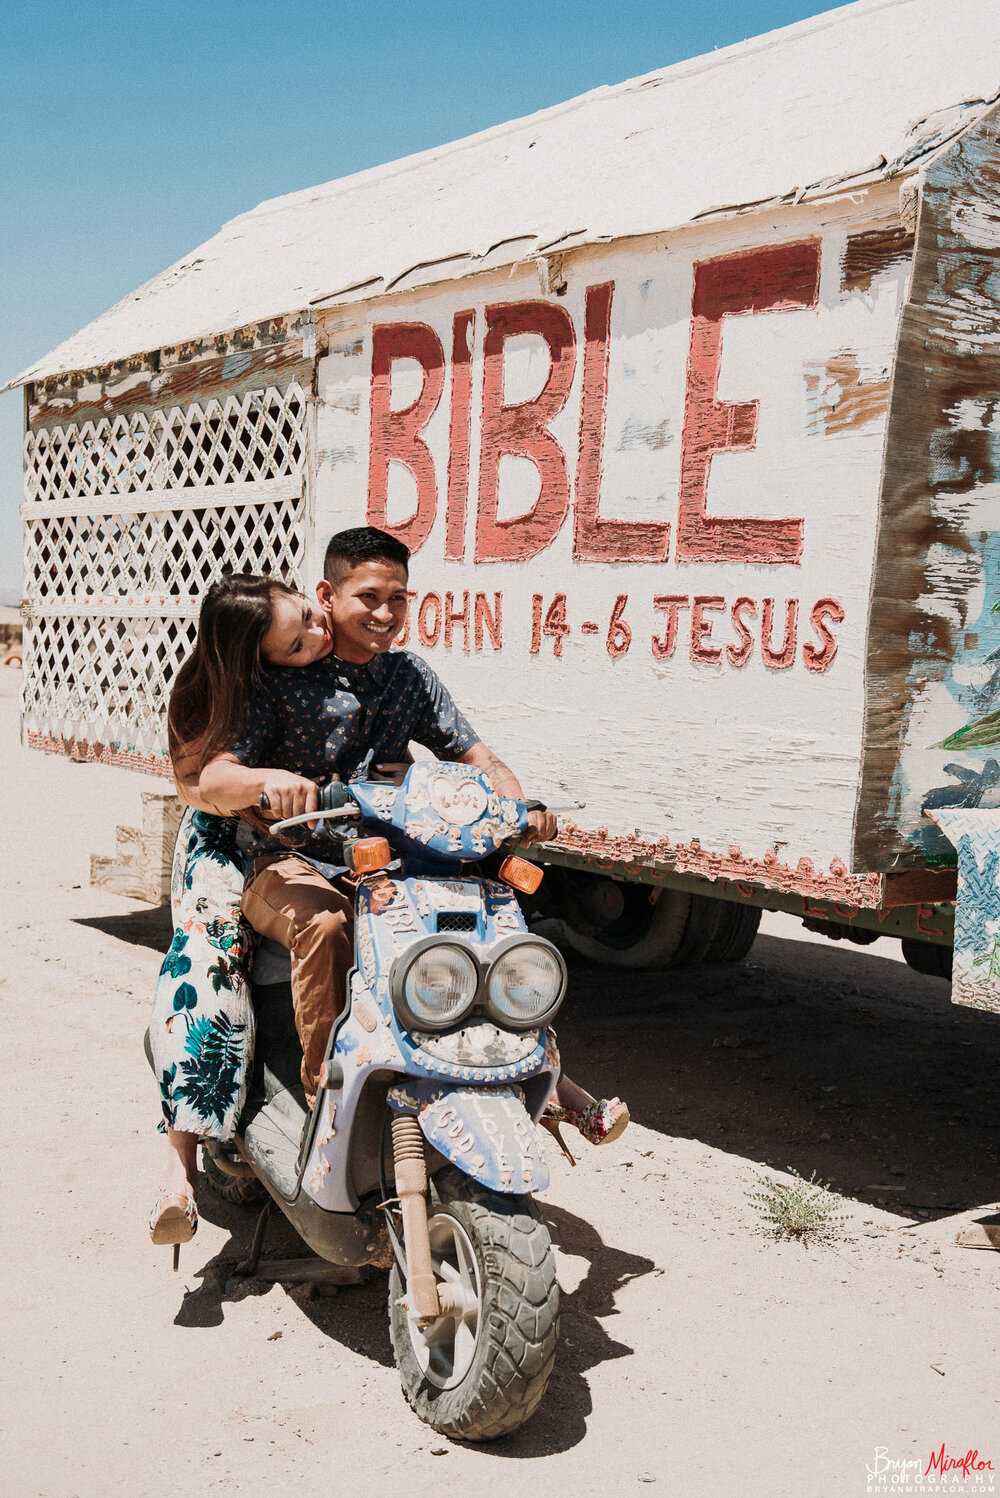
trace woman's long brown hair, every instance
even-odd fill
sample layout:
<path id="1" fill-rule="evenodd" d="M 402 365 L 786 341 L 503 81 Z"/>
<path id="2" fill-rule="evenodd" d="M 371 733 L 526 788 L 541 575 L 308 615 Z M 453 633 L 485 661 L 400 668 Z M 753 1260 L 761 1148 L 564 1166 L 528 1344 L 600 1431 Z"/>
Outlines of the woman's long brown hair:
<path id="1" fill-rule="evenodd" d="M 248 694 L 261 669 L 261 644 L 271 622 L 273 601 L 276 595 L 298 596 L 294 590 L 276 578 L 249 573 L 226 574 L 209 588 L 202 602 L 196 645 L 178 671 L 170 695 L 167 718 L 169 751 L 175 766 L 180 758 L 194 763 L 198 771 L 215 755 L 229 747 L 244 727 Z"/>

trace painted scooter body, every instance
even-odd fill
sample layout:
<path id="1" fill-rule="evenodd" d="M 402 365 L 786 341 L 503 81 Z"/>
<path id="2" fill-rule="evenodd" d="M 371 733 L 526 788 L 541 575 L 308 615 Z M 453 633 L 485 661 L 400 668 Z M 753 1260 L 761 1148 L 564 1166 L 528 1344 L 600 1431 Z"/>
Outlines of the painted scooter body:
<path id="1" fill-rule="evenodd" d="M 490 1010 L 486 981 L 491 965 L 512 946 L 527 940 L 551 948 L 565 984 L 565 966 L 555 947 L 529 934 L 512 888 L 499 880 L 472 876 L 461 869 L 516 839 L 528 823 L 524 802 L 498 796 L 487 776 L 465 765 L 423 761 L 410 767 L 401 787 L 361 778 L 338 790 L 357 814 L 344 846 L 362 836 L 383 835 L 403 860 L 361 878 L 356 893 L 355 965 L 348 982 L 347 1002 L 331 1033 L 321 1087 L 310 1114 L 292 1061 L 297 1049 L 289 1038 L 290 1005 L 287 987 L 255 988 L 258 1034 L 252 1092 L 237 1132 L 236 1147 L 300 1234 L 318 1254 L 342 1265 L 384 1261 L 385 1227 L 379 1204 L 391 1195 L 390 1116 L 407 1112 L 418 1119 L 427 1143 L 430 1175 L 448 1161 L 489 1189 L 507 1195 L 527 1196 L 549 1184 L 534 1126 L 555 1086 L 560 1066 L 553 1036 L 544 1023 L 517 1030 Z M 474 1008 L 448 1030 L 419 1030 L 405 1023 L 393 998 L 392 975 L 414 952 L 444 944 L 460 945 L 481 973 Z M 341 838 L 344 822 L 328 823 Z"/>

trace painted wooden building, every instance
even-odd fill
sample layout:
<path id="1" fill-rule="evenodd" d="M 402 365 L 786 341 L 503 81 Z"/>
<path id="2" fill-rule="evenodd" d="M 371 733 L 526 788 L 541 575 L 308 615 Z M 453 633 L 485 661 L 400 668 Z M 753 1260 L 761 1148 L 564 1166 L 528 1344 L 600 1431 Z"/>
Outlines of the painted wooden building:
<path id="1" fill-rule="evenodd" d="M 547 856 L 570 867 L 764 903 L 806 902 L 847 924 L 909 931 L 954 884 L 928 870 L 955 857 L 926 810 L 1000 798 L 1000 268 L 1000 8 L 977 0 L 865 0 L 378 169 L 259 205 L 11 381 L 25 386 L 25 741 L 38 747 L 165 772 L 164 693 L 192 638 L 202 590 L 226 566 L 270 569 L 309 585 L 332 530 L 369 521 L 395 531 L 414 550 L 408 641 L 438 669 L 481 732 L 539 793 L 580 795 L 588 806 Z"/>

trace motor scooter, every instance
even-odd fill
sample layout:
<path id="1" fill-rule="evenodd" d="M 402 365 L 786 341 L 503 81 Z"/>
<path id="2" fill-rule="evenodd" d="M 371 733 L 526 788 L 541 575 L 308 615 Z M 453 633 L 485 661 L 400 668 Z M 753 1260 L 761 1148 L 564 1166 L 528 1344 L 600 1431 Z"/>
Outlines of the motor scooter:
<path id="1" fill-rule="evenodd" d="M 355 961 L 341 1013 L 332 1028 L 314 1107 L 307 1108 L 287 984 L 273 981 L 274 946 L 267 942 L 255 968 L 256 1045 L 249 1095 L 232 1145 L 208 1144 L 208 1174 L 232 1200 L 245 1193 L 232 1171 L 253 1174 L 314 1253 L 332 1265 L 389 1267 L 390 1337 L 406 1396 L 423 1421 L 452 1438 L 481 1441 L 518 1428 L 537 1408 L 553 1365 L 558 1331 L 558 1290 L 549 1236 L 532 1198 L 550 1179 L 534 1129 L 560 1072 L 551 1024 L 567 984 L 564 958 L 553 944 L 528 932 L 514 890 L 536 887 L 542 871 L 523 859 L 506 857 L 495 879 L 465 870 L 516 840 L 528 824 L 526 803 L 499 795 L 487 775 L 466 765 L 433 761 L 412 763 L 400 785 L 369 779 L 366 764 L 353 781 L 327 783 L 319 811 L 272 824 L 274 834 L 289 837 L 305 821 L 326 829 L 356 877 Z"/>

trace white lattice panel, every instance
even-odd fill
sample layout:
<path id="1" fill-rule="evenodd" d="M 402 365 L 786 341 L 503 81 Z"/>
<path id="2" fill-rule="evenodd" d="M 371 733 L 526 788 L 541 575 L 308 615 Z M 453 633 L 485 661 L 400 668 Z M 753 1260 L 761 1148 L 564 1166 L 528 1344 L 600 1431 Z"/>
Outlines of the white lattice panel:
<path id="1" fill-rule="evenodd" d="M 123 764 L 152 773 L 167 773 L 164 706 L 176 670 L 193 643 L 200 600 L 207 586 L 226 569 L 269 572 L 301 587 L 305 540 L 306 397 L 298 384 L 170 411 L 143 413 L 28 433 L 25 444 L 25 641 L 23 718 L 26 741 L 33 746 Z"/>
<path id="2" fill-rule="evenodd" d="M 27 432 L 25 443 L 25 499 L 47 501 L 63 498 L 142 493 L 155 490 L 271 479 L 300 472 L 305 460 L 305 394 L 297 383 L 282 391 L 270 388 L 236 397 L 151 413 L 121 414 L 98 421 Z"/>
<path id="3" fill-rule="evenodd" d="M 209 499 L 175 508 L 136 513 L 122 505 L 118 512 L 35 516 L 24 506 L 25 569 L 31 602 L 54 606 L 142 596 L 146 604 L 181 598 L 188 604 L 225 568 L 270 571 L 287 578 L 297 577 L 301 561 L 301 534 L 288 520 L 296 514 L 302 479 L 280 485 L 280 492 L 245 495 L 243 485 L 226 486 Z M 184 495 L 166 491 L 173 505 Z"/>

